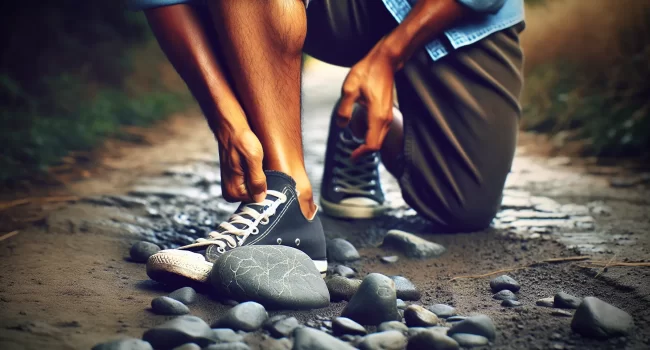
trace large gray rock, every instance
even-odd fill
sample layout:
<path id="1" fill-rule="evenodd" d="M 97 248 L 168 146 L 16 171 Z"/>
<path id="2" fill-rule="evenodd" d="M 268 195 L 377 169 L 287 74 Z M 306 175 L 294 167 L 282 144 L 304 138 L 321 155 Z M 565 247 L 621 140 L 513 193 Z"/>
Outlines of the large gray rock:
<path id="1" fill-rule="evenodd" d="M 151 344 L 145 341 L 139 339 L 131 338 L 125 338 L 99 344 L 95 345 L 91 350 L 153 350 Z"/>
<path id="2" fill-rule="evenodd" d="M 149 257 L 162 249 L 157 245 L 149 242 L 141 241 L 136 243 L 132 246 L 130 250 L 130 254 L 131 260 L 135 262 L 146 263 Z"/>
<path id="3" fill-rule="evenodd" d="M 577 309 L 582 302 L 582 298 L 577 297 L 561 291 L 557 293 L 554 297 L 554 307 L 559 308 L 573 309 Z"/>
<path id="4" fill-rule="evenodd" d="M 398 230 L 390 230 L 384 238 L 383 245 L 393 247 L 403 252 L 408 257 L 424 259 L 438 257 L 443 254 L 446 250 L 442 245 L 426 240 L 412 234 Z"/>
<path id="5" fill-rule="evenodd" d="M 347 343 L 340 340 L 324 332 L 308 327 L 300 327 L 295 330 L 293 334 L 294 338 L 294 342 L 292 350 L 329 350 L 333 349 L 342 350 L 354 350 L 355 348 Z"/>
<path id="6" fill-rule="evenodd" d="M 354 246 L 349 242 L 343 239 L 339 238 L 335 238 L 327 242 L 327 256 L 328 260 L 332 261 L 336 261 L 343 262 L 356 260 L 360 259 L 360 255 Z"/>
<path id="7" fill-rule="evenodd" d="M 330 294 L 331 301 L 335 302 L 344 300 L 349 301 L 358 290 L 362 282 L 360 279 L 351 279 L 340 276 L 332 276 L 326 280 L 326 285 Z"/>
<path id="8" fill-rule="evenodd" d="M 189 309 L 186 305 L 181 302 L 166 296 L 162 296 L 153 299 L 151 303 L 151 307 L 153 312 L 160 315 L 182 315 L 190 313 Z"/>
<path id="9" fill-rule="evenodd" d="M 268 313 L 262 305 L 255 302 L 244 302 L 232 308 L 221 318 L 216 322 L 214 326 L 220 328 L 230 328 L 234 330 L 240 330 L 248 332 L 254 331 L 260 328 L 264 322 L 268 317 Z"/>
<path id="10" fill-rule="evenodd" d="M 585 297 L 573 316 L 571 326 L 574 331 L 588 337 L 603 338 L 628 335 L 634 327 L 634 322 L 632 317 L 626 312 L 595 297 Z"/>
<path id="11" fill-rule="evenodd" d="M 426 309 L 419 305 L 409 305 L 404 312 L 404 317 L 407 327 L 431 327 L 437 325 L 439 321 L 438 317 L 432 312 Z"/>
<path id="12" fill-rule="evenodd" d="M 330 297 L 326 284 L 310 258 L 300 250 L 285 246 L 260 246 L 252 245 L 231 250 L 222 255 L 215 263 L 210 276 L 210 280 L 219 296 L 231 298 L 238 301 L 254 301 L 274 309 L 308 309 L 321 308 L 329 305 Z"/>
<path id="13" fill-rule="evenodd" d="M 356 322 L 348 318 L 344 317 L 336 317 L 332 322 L 332 330 L 335 335 L 343 335 L 347 334 L 352 335 L 367 335 L 367 330 L 363 326 Z"/>
<path id="14" fill-rule="evenodd" d="M 490 340 L 494 340 L 496 335 L 496 329 L 492 320 L 486 315 L 478 315 L 476 316 L 469 317 L 462 321 L 456 323 L 451 327 L 447 333 L 450 337 L 457 333 L 466 333 L 478 335 L 488 338 Z"/>
<path id="15" fill-rule="evenodd" d="M 405 348 L 407 344 L 407 337 L 401 332 L 393 330 L 383 332 L 375 333 L 365 336 L 361 342 L 358 346 L 359 349 L 364 350 L 401 350 Z"/>
<path id="16" fill-rule="evenodd" d="M 441 318 L 447 318 L 456 315 L 456 309 L 453 307 L 449 305 L 443 304 L 435 304 L 428 307 L 429 311 L 433 312 L 437 316 Z"/>
<path id="17" fill-rule="evenodd" d="M 358 290 L 351 299 L 342 312 L 342 316 L 349 318 L 365 325 L 377 325 L 386 321 L 398 320 L 399 314 L 396 305 L 396 294 L 394 282 L 389 278 L 383 275 L 376 273 L 371 273 L 364 278 Z"/>
<path id="18" fill-rule="evenodd" d="M 197 295 L 196 291 L 191 287 L 183 287 L 176 290 L 169 294 L 168 297 L 176 300 L 186 305 L 192 304 L 196 301 Z"/>
<path id="19" fill-rule="evenodd" d="M 170 349 L 188 343 L 194 343 L 202 347 L 216 342 L 211 327 L 197 316 L 184 315 L 172 319 L 160 325 L 146 331 L 143 335 L 142 339 L 148 342 L 156 349 Z"/>
<path id="20" fill-rule="evenodd" d="M 520 289 L 520 284 L 515 280 L 511 277 L 507 275 L 502 275 L 497 277 L 496 277 L 490 281 L 490 285 L 492 292 L 496 293 L 503 290 L 509 290 L 513 292 L 518 292 Z"/>
<path id="21" fill-rule="evenodd" d="M 422 350 L 427 349 L 450 350 L 455 350 L 459 349 L 459 344 L 452 338 L 440 332 L 429 330 L 424 330 L 417 333 L 409 339 L 407 350 Z"/>
<path id="22" fill-rule="evenodd" d="M 406 278 L 402 276 L 389 276 L 395 282 L 396 292 L 397 298 L 404 300 L 415 301 L 419 300 L 421 296 L 420 292 L 417 288 L 411 281 Z"/>

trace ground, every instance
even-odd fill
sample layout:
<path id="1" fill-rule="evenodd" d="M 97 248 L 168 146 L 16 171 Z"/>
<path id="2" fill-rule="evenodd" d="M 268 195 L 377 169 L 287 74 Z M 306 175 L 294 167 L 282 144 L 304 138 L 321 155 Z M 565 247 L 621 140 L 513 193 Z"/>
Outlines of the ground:
<path id="1" fill-rule="evenodd" d="M 582 256 L 613 265 L 617 262 L 648 262 L 650 245 L 650 189 L 646 177 L 639 174 L 637 165 L 603 164 L 603 160 L 548 157 L 546 138 L 523 133 L 504 196 L 503 208 L 490 230 L 456 235 L 431 232 L 427 224 L 404 205 L 394 180 L 384 171 L 382 180 L 393 210 L 387 216 L 371 221 L 341 221 L 321 215 L 328 238 L 343 237 L 358 247 L 363 259 L 353 265 L 361 277 L 370 272 L 404 275 L 422 290 L 420 304 L 449 303 L 464 315 L 484 313 L 492 317 L 499 331 L 492 348 L 641 349 L 650 347 L 650 268 L 642 266 L 597 266 L 584 261 L 544 262 L 549 259 Z M 15 234 L 1 238 L 0 249 L 0 349 L 82 349 L 107 340 L 127 336 L 140 337 L 145 330 L 166 320 L 148 311 L 151 299 L 169 292 L 169 288 L 149 280 L 143 265 L 128 261 L 130 244 L 145 239 L 169 248 L 204 235 L 237 207 L 220 198 L 218 162 L 215 142 L 203 119 L 196 112 L 189 112 L 141 134 L 145 144 L 107 143 L 101 161 L 81 173 L 85 178 L 47 192 L 60 195 L 52 200 L 32 200 L 24 205 L 0 206 L 0 228 L 22 227 Z M 628 338 L 602 341 L 583 338 L 570 331 L 570 318 L 551 315 L 551 309 L 534 306 L 537 299 L 552 296 L 560 290 L 579 296 L 596 296 L 625 310 L 634 317 L 636 328 Z M 315 189 L 319 187 L 329 115 L 346 70 L 312 64 L 304 77 L 304 130 L 307 168 Z M 395 227 L 444 245 L 449 251 L 438 259 L 413 261 L 402 256 L 396 264 L 382 264 L 378 257 L 394 254 L 379 246 L 385 233 Z M 507 273 L 522 283 L 520 299 L 526 306 L 508 310 L 493 299 L 488 284 L 490 277 L 452 278 L 517 268 Z M 206 290 L 190 310 L 210 323 L 228 309 Z M 325 309 L 298 312 L 276 311 L 272 312 L 293 314 L 304 323 L 319 316 L 338 316 L 346 303 L 333 303 Z M 255 347 L 269 340 L 253 333 L 246 339 Z M 8 199 L 13 194 L 4 193 L 1 198 Z M 26 219 L 34 224 L 19 224 Z"/>

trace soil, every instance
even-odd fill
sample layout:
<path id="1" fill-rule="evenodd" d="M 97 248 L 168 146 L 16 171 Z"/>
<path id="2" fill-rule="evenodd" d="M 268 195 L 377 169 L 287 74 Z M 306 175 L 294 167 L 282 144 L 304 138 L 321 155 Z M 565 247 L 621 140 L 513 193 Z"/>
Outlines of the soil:
<path id="1" fill-rule="evenodd" d="M 650 185 L 637 164 L 603 164 L 603 160 L 569 158 L 561 156 L 547 157 L 548 141 L 537 135 L 523 134 L 504 197 L 504 210 L 490 230 L 456 235 L 434 232 L 403 203 L 396 182 L 383 171 L 382 180 L 393 209 L 389 215 L 375 220 L 337 220 L 321 215 L 328 238 L 343 237 L 358 246 L 363 259 L 351 265 L 362 276 L 370 272 L 406 276 L 422 290 L 421 304 L 446 303 L 455 306 L 461 315 L 484 313 L 493 318 L 499 334 L 490 349 L 644 349 L 650 347 L 650 268 L 629 266 L 591 267 L 585 261 L 541 262 L 553 258 L 587 256 L 600 261 L 650 262 Z M 0 349 L 87 349 L 100 342 L 126 336 L 141 337 L 144 331 L 169 319 L 149 312 L 150 300 L 174 289 L 149 280 L 143 265 L 128 261 L 129 247 L 138 240 L 148 240 L 169 248 L 200 237 L 231 213 L 235 206 L 224 202 L 220 195 L 217 147 L 206 124 L 197 112 L 189 112 L 141 133 L 144 143 L 112 141 L 93 155 L 93 163 L 85 166 L 86 175 L 62 185 L 32 190 L 30 203 L 0 210 L 0 227 L 4 233 L 18 229 L 18 233 L 0 241 Z M 637 326 L 630 336 L 602 341 L 583 337 L 571 332 L 570 318 L 551 315 L 552 309 L 535 306 L 536 299 L 550 297 L 560 290 L 579 296 L 596 296 L 631 313 Z M 305 75 L 304 117 L 305 157 L 314 188 L 319 188 L 328 118 L 346 71 L 313 64 Z M 380 246 L 384 234 L 395 227 L 443 245 L 449 250 L 441 258 L 414 261 Z M 515 267 L 526 267 L 507 273 L 521 283 L 520 300 L 525 306 L 509 309 L 492 299 L 488 277 L 451 280 L 458 276 L 482 274 Z M 190 308 L 193 314 L 213 323 L 228 308 L 206 289 Z M 338 316 L 346 303 L 340 302 L 323 309 L 308 311 L 272 311 L 294 315 L 303 323 L 321 316 Z M 562 219 L 541 218 L 526 224 L 530 210 L 537 205 L 554 214 L 562 213 Z M 273 341 L 256 332 L 245 339 L 254 349 Z M 42 198 L 51 194 L 75 196 L 74 200 L 47 204 Z M 388 255 L 401 256 L 396 264 L 382 264 L 379 258 Z M 26 194 L 5 192 L 1 197 L 7 201 Z M 533 204 L 505 206 L 505 202 Z"/>

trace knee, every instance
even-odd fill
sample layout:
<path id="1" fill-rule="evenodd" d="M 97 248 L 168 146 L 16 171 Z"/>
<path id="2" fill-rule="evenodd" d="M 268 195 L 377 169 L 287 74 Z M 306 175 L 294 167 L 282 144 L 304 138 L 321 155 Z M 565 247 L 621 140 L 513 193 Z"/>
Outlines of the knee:
<path id="1" fill-rule="evenodd" d="M 289 55 L 301 55 L 307 32 L 307 25 L 305 4 L 304 0 L 276 0 L 267 2 L 268 10 L 266 14 L 275 25 L 269 27 L 269 34 L 274 45 L 274 49 Z"/>

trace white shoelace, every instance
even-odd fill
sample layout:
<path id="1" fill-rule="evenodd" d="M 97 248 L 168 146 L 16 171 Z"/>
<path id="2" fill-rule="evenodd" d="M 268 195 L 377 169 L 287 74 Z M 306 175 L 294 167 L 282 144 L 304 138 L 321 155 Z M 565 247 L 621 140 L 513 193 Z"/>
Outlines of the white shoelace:
<path id="1" fill-rule="evenodd" d="M 231 216 L 227 221 L 222 223 L 218 226 L 217 231 L 209 232 L 209 238 L 198 238 L 195 243 L 178 248 L 184 249 L 216 245 L 218 246 L 217 250 L 221 253 L 225 252 L 227 248 L 235 248 L 242 245 L 250 235 L 257 235 L 260 231 L 258 227 L 259 224 L 265 225 L 269 223 L 269 217 L 275 214 L 279 205 L 286 202 L 287 196 L 280 192 L 272 190 L 267 190 L 267 195 L 271 195 L 277 198 L 275 200 L 267 198 L 261 202 L 247 204 Z M 263 207 L 262 213 L 250 206 L 259 206 Z M 242 228 L 235 226 L 236 224 L 243 225 Z"/>
<path id="2" fill-rule="evenodd" d="M 374 195 L 376 182 L 375 179 L 379 157 L 374 153 L 364 156 L 355 163 L 349 157 L 358 145 L 353 139 L 346 139 L 342 132 L 336 146 L 344 154 L 343 158 L 339 153 L 335 154 L 335 160 L 343 165 L 343 167 L 334 167 L 333 172 L 333 177 L 334 191 L 350 194 L 365 195 Z"/>

